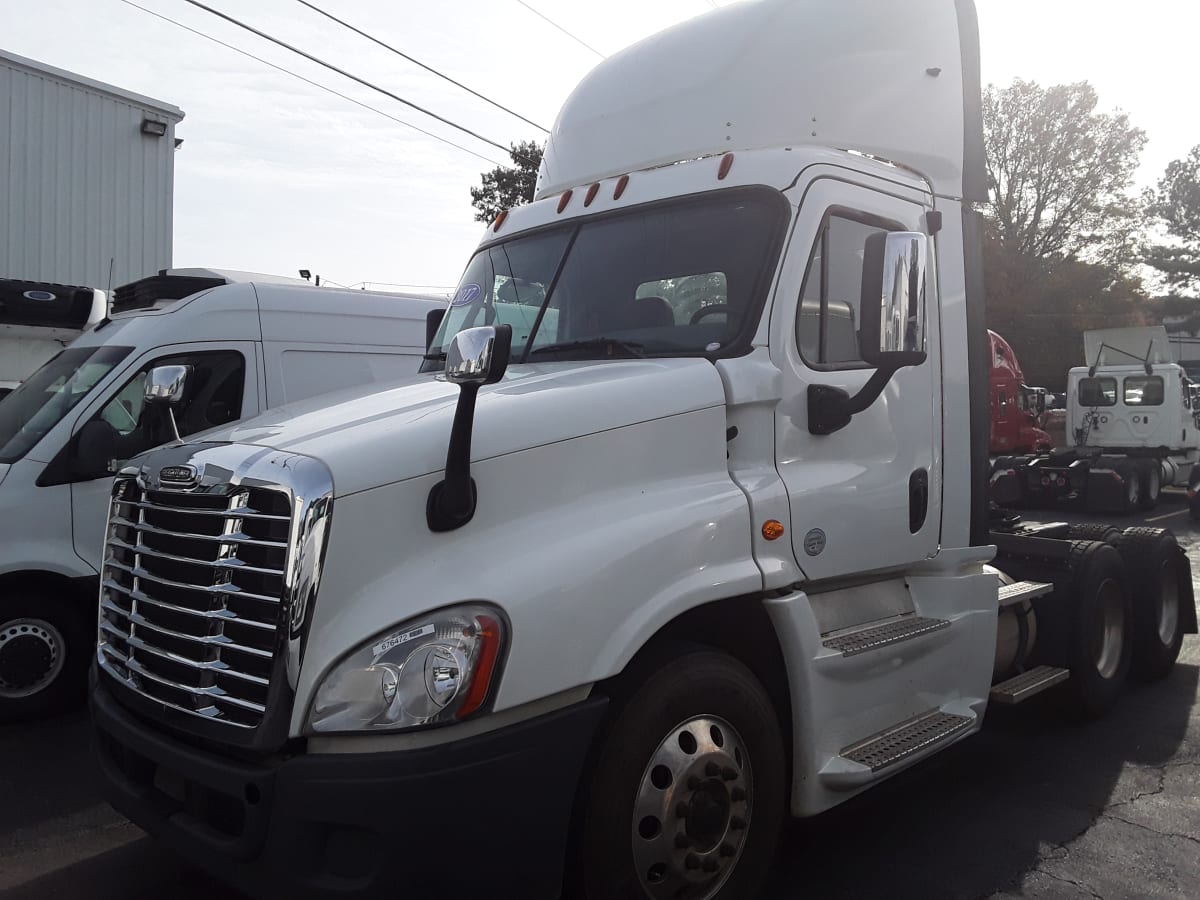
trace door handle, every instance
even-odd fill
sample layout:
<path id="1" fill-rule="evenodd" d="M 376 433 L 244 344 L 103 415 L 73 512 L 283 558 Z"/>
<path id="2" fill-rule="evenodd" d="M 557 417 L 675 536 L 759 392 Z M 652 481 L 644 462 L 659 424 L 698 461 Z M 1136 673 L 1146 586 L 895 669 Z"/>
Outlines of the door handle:
<path id="1" fill-rule="evenodd" d="M 928 510 L 929 486 L 928 469 L 920 468 L 911 473 L 909 481 L 909 523 L 910 533 L 916 534 L 924 525 Z"/>

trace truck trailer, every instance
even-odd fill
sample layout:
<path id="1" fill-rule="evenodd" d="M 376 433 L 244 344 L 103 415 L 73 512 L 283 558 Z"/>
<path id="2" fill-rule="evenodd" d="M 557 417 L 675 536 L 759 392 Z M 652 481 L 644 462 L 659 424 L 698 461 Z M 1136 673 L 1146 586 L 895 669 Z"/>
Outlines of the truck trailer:
<path id="1" fill-rule="evenodd" d="M 4 278 L 0 280 L 0 399 L 15 389 L 20 382 L 82 333 L 102 320 L 107 312 L 106 292 L 93 288 Z"/>
<path id="2" fill-rule="evenodd" d="M 988 531 L 988 341 L 984 319 L 980 220 L 970 204 L 986 199 L 976 19 L 971 0 L 914 0 L 893 16 L 873 0 L 766 0 L 713 10 L 602 61 L 565 101 L 546 147 L 533 203 L 503 212 L 486 230 L 431 341 L 421 376 L 363 398 L 282 410 L 135 458 L 113 482 L 91 710 L 104 794 L 119 811 L 197 864 L 259 897 L 432 895 L 727 900 L 754 896 L 766 877 L 784 816 L 814 816 L 978 732 L 987 706 L 1055 692 L 1069 713 L 1097 716 L 1116 702 L 1127 675 L 1164 676 L 1196 622 L 1189 563 L 1169 533 L 1150 529 L 1077 541 L 1063 525 Z M 703 276 L 704 302 L 681 299 L 678 280 Z M 170 407 L 173 381 L 149 384 L 148 401 Z"/>

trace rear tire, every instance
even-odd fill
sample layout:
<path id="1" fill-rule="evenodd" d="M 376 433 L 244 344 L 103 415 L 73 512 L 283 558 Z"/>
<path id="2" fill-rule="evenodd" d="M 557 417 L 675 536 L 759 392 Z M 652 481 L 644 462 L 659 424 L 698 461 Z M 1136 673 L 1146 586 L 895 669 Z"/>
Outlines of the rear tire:
<path id="1" fill-rule="evenodd" d="M 1139 465 L 1141 485 L 1141 495 L 1138 509 L 1145 511 L 1153 510 L 1157 505 L 1161 488 L 1161 466 L 1157 460 L 1141 460 Z"/>
<path id="2" fill-rule="evenodd" d="M 1124 482 L 1124 494 L 1121 501 L 1119 513 L 1127 515 L 1136 512 L 1142 503 L 1142 492 L 1141 473 L 1136 465 L 1129 463 L 1122 463 L 1117 470 Z"/>
<path id="3" fill-rule="evenodd" d="M 95 639 L 77 597 L 53 595 L 17 589 L 13 594 L 0 600 L 0 724 L 38 719 L 66 709 L 81 701 L 85 695 L 86 673 Z"/>
<path id="4" fill-rule="evenodd" d="M 1133 613 L 1133 633 L 1134 645 L 1132 671 L 1135 677 L 1144 681 L 1158 680 L 1169 674 L 1181 650 L 1184 624 L 1182 604 L 1184 595 L 1179 582 L 1180 574 L 1176 564 L 1177 544 L 1169 531 L 1151 528 L 1127 528 L 1116 545 L 1128 569 L 1130 590 L 1134 604 Z"/>
<path id="5" fill-rule="evenodd" d="M 1102 523 L 1081 523 L 1069 525 L 1068 538 L 1073 540 L 1096 541 L 1113 545 L 1120 539 L 1122 533 L 1119 528 Z"/>
<path id="6" fill-rule="evenodd" d="M 582 795 L 579 894 L 589 900 L 686 897 L 695 900 L 728 900 L 756 896 L 768 872 L 787 799 L 786 767 L 778 720 L 764 688 L 746 667 L 726 653 L 696 648 L 652 668 L 626 699 L 614 702 L 613 717 Z"/>
<path id="7" fill-rule="evenodd" d="M 1065 645 L 1065 657 L 1071 676 L 1068 683 L 1074 713 L 1085 719 L 1099 718 L 1115 704 L 1127 679 L 1133 653 L 1132 626 L 1132 603 L 1127 588 L 1126 568 L 1117 550 L 1105 544 L 1080 541 L 1072 545 L 1070 561 L 1073 572 L 1069 600 L 1071 604 L 1070 615 L 1058 619 L 1067 625 L 1066 634 L 1059 633 Z"/>

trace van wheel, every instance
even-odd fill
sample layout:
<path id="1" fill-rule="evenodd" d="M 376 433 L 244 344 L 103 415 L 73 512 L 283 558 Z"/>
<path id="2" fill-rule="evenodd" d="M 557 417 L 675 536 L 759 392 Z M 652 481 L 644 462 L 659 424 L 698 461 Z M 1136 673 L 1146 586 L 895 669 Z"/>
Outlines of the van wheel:
<path id="1" fill-rule="evenodd" d="M 1146 511 L 1153 510 L 1157 505 L 1161 488 L 1161 466 L 1157 460 L 1143 460 L 1140 465 L 1141 494 L 1139 508 Z"/>
<path id="2" fill-rule="evenodd" d="M 19 592 L 0 601 L 0 722 L 7 723 L 35 719 L 66 709 L 83 698 L 90 647 L 94 642 L 76 599 Z"/>
<path id="3" fill-rule="evenodd" d="M 696 648 L 650 672 L 627 699 L 617 705 L 584 794 L 579 879 L 586 900 L 624 900 L 628 898 L 722 900 L 756 896 L 768 872 L 787 798 L 783 745 L 775 712 L 763 687 L 744 665 L 724 653 Z"/>
<path id="4" fill-rule="evenodd" d="M 1116 545 L 1127 567 L 1134 601 L 1133 619 L 1134 627 L 1133 674 L 1140 680 L 1156 680 L 1166 676 L 1172 668 L 1181 650 L 1183 635 L 1182 591 L 1179 579 L 1180 573 L 1176 560 L 1177 544 L 1168 531 L 1151 528 L 1127 528 Z"/>
<path id="5" fill-rule="evenodd" d="M 1068 681 L 1074 701 L 1073 708 L 1083 718 L 1096 718 L 1108 711 L 1115 703 L 1127 678 L 1133 654 L 1131 627 L 1133 619 L 1131 598 L 1127 590 L 1126 568 L 1119 553 L 1107 544 L 1080 541 L 1073 544 L 1070 554 L 1070 564 L 1073 571 L 1071 597 L 1072 608 L 1066 636 L 1067 662 L 1072 675 Z"/>

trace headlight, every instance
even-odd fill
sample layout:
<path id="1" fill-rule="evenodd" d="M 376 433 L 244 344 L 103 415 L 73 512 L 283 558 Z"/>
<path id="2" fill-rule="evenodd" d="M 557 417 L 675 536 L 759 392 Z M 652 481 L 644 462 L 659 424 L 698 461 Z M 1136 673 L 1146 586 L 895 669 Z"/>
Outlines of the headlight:
<path id="1" fill-rule="evenodd" d="M 480 709 L 488 697 L 506 636 L 501 616 L 491 608 L 480 605 L 465 605 L 434 612 L 377 636 L 340 661 L 325 677 L 315 694 L 308 723 L 313 732 L 392 731 L 463 719 Z"/>

